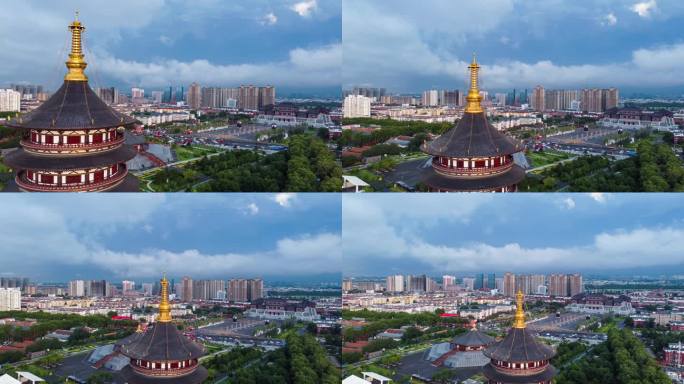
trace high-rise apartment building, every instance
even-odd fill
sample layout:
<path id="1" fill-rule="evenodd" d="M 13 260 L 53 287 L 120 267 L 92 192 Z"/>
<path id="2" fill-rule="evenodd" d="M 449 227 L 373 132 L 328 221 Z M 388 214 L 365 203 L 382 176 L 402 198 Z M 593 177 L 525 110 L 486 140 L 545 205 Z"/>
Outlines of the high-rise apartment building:
<path id="1" fill-rule="evenodd" d="M 69 282 L 69 288 L 68 292 L 69 296 L 74 297 L 82 297 L 86 296 L 85 281 L 83 280 L 75 280 Z"/>
<path id="2" fill-rule="evenodd" d="M 143 283 L 142 286 L 143 295 L 146 296 L 152 296 L 152 293 L 154 284 L 150 283 Z"/>
<path id="3" fill-rule="evenodd" d="M 30 284 L 30 279 L 23 277 L 2 277 L 0 280 L 0 288 L 19 288 L 23 291 L 27 289 Z"/>
<path id="4" fill-rule="evenodd" d="M 151 94 L 152 102 L 155 104 L 161 104 L 163 101 L 163 97 L 164 93 L 161 91 L 152 91 Z"/>
<path id="5" fill-rule="evenodd" d="M 545 89 L 541 86 L 536 86 L 533 90 L 530 99 L 530 108 L 537 111 L 542 111 L 546 108 L 545 93 Z"/>
<path id="6" fill-rule="evenodd" d="M 601 89 L 583 89 L 581 92 L 581 99 L 580 101 L 582 110 L 588 112 L 593 112 L 597 113 L 602 111 L 603 99 L 603 94 Z"/>
<path id="7" fill-rule="evenodd" d="M 349 95 L 344 99 L 343 108 L 343 114 L 345 118 L 366 117 L 371 117 L 371 99 L 365 96 L 357 95 Z"/>
<path id="8" fill-rule="evenodd" d="M 583 280 L 581 274 L 573 274 L 568 276 L 568 296 L 574 296 L 583 292 L 584 291 L 583 286 Z"/>
<path id="9" fill-rule="evenodd" d="M 421 101 L 421 105 L 430 107 L 433 106 L 438 106 L 439 104 L 439 94 L 438 90 L 427 90 L 423 92 Z"/>
<path id="10" fill-rule="evenodd" d="M 21 93 L 17 91 L 10 89 L 0 89 L 0 112 L 19 112 L 21 109 Z"/>
<path id="11" fill-rule="evenodd" d="M 135 282 L 133 281 L 124 280 L 122 283 L 122 292 L 123 296 L 131 294 L 135 292 Z"/>
<path id="12" fill-rule="evenodd" d="M 548 289 L 548 295 L 553 296 L 563 297 L 568 296 L 568 280 L 567 275 L 561 274 L 553 274 L 549 276 Z"/>
<path id="13" fill-rule="evenodd" d="M 507 101 L 508 95 L 505 93 L 496 93 L 494 96 L 495 101 L 496 105 L 501 106 L 505 106 L 507 105 Z"/>
<path id="14" fill-rule="evenodd" d="M 144 99 L 145 95 L 145 90 L 141 88 L 132 88 L 131 91 L 131 97 L 133 100 L 140 99 Z"/>
<path id="15" fill-rule="evenodd" d="M 0 311 L 17 311 L 21 310 L 21 292 L 19 288 L 0 288 Z"/>
<path id="16" fill-rule="evenodd" d="M 448 290 L 456 285 L 456 280 L 455 276 L 448 275 L 444 275 L 442 278 L 442 286 L 443 290 Z"/>
<path id="17" fill-rule="evenodd" d="M 235 302 L 248 302 L 248 284 L 246 279 L 232 279 L 229 281 L 228 294 L 228 300 Z"/>
<path id="18" fill-rule="evenodd" d="M 98 96 L 108 105 L 117 104 L 119 101 L 119 92 L 117 88 L 111 87 L 109 88 L 97 88 L 95 91 Z"/>
<path id="19" fill-rule="evenodd" d="M 516 291 L 516 277 L 513 273 L 507 272 L 504 274 L 503 281 L 503 294 L 508 297 L 512 297 L 516 294 L 515 289 Z"/>
<path id="20" fill-rule="evenodd" d="M 474 287 L 475 290 L 481 290 L 485 288 L 485 284 L 484 273 L 478 273 L 480 274 L 476 274 L 475 278 Z"/>
<path id="21" fill-rule="evenodd" d="M 429 287 L 428 279 L 430 279 L 425 275 L 414 276 L 412 275 L 406 275 L 406 291 L 413 292 L 426 292 Z"/>
<path id="22" fill-rule="evenodd" d="M 201 89 L 200 85 L 196 83 L 192 83 L 188 91 L 187 98 L 187 103 L 191 109 L 198 109 L 202 106 L 201 93 Z"/>
<path id="23" fill-rule="evenodd" d="M 389 292 L 403 292 L 404 290 L 404 276 L 402 275 L 393 275 L 391 276 L 387 276 L 386 279 L 386 290 Z"/>
<path id="24" fill-rule="evenodd" d="M 441 104 L 441 105 L 445 105 L 453 107 L 459 106 L 460 104 L 460 100 L 462 92 L 458 90 L 446 90 L 441 94 L 443 94 L 443 98 Z"/>
<path id="25" fill-rule="evenodd" d="M 258 92 L 258 110 L 262 110 L 267 107 L 275 105 L 275 87 L 271 86 L 265 86 L 263 87 L 259 87 Z"/>
<path id="26" fill-rule="evenodd" d="M 251 302 L 264 297 L 263 279 L 249 279 L 247 285 L 247 293 L 248 301 Z"/>
<path id="27" fill-rule="evenodd" d="M 194 280 L 192 292 L 194 300 L 211 300 L 219 298 L 220 294 L 225 292 L 226 288 L 226 284 L 224 280 Z"/>
<path id="28" fill-rule="evenodd" d="M 193 282 L 192 278 L 186 276 L 182 278 L 181 285 L 181 299 L 186 302 L 192 301 L 194 296 L 193 295 Z"/>
<path id="29" fill-rule="evenodd" d="M 487 275 L 487 279 L 484 287 L 490 290 L 496 289 L 496 277 L 495 273 L 488 273 Z"/>
<path id="30" fill-rule="evenodd" d="M 602 90 L 603 96 L 603 108 L 602 112 L 603 112 L 609 109 L 617 107 L 619 103 L 619 92 L 617 88 L 611 88 Z"/>
<path id="31" fill-rule="evenodd" d="M 239 87 L 238 104 L 238 108 L 243 110 L 256 111 L 259 109 L 259 87 L 251 85 L 246 86 L 244 85 Z"/>

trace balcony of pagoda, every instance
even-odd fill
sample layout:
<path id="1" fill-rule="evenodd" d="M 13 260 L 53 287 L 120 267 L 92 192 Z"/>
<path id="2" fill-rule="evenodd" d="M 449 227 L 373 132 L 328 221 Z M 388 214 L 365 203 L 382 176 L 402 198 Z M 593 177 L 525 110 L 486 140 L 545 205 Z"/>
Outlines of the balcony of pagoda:
<path id="1" fill-rule="evenodd" d="M 483 160 L 459 159 L 444 157 L 440 157 L 434 156 L 432 162 L 432 167 L 436 172 L 446 176 L 455 177 L 468 177 L 489 176 L 499 174 L 510 170 L 514 165 L 513 157 L 509 156 L 485 159 Z"/>
<path id="2" fill-rule="evenodd" d="M 193 359 L 182 361 L 154 362 L 137 359 L 131 359 L 131 365 L 135 371 L 142 375 L 149 377 L 177 377 L 191 373 L 199 367 L 198 359 Z"/>
<path id="3" fill-rule="evenodd" d="M 497 371 L 507 375 L 516 376 L 528 376 L 540 373 L 549 367 L 549 360 L 540 361 L 520 362 L 515 363 L 495 360 L 492 360 L 492 364 Z"/>
<path id="4" fill-rule="evenodd" d="M 125 139 L 124 137 L 120 137 L 111 141 L 87 144 L 57 144 L 35 143 L 25 139 L 20 141 L 20 145 L 29 152 L 45 155 L 46 154 L 71 155 L 81 155 L 89 153 L 100 152 L 115 149 L 119 147 L 124 143 Z"/>
<path id="5" fill-rule="evenodd" d="M 39 171 L 25 170 L 18 172 L 15 180 L 19 188 L 23 190 L 35 192 L 89 192 L 104 191 L 112 188 L 120 183 L 129 174 L 125 164 L 119 164 L 114 173 L 95 177 L 93 172 L 83 174 L 85 177 L 78 175 L 81 181 L 72 181 L 65 175 L 50 175 L 53 179 L 52 183 L 42 181 L 42 176 L 39 180 Z"/>
<path id="6" fill-rule="evenodd" d="M 20 143 L 27 151 L 42 154 L 61 154 L 66 155 L 71 154 L 78 155 L 91 152 L 99 152 L 117 148 L 124 143 L 126 137 L 115 128 L 107 129 L 71 131 L 32 130 L 24 135 Z"/>

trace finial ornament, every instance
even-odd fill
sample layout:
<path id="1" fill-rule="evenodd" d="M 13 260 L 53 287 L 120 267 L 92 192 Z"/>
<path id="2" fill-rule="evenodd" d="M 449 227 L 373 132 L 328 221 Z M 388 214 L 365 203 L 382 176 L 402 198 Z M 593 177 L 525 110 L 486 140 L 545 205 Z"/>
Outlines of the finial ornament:
<path id="1" fill-rule="evenodd" d="M 518 290 L 516 297 L 516 311 L 514 319 L 513 328 L 517 328 L 521 329 L 526 328 L 525 314 L 523 306 L 524 304 L 524 296 L 521 290 Z"/>
<path id="2" fill-rule="evenodd" d="M 159 306 L 159 314 L 157 320 L 159 322 L 172 322 L 171 313 L 171 307 L 169 301 L 168 281 L 166 278 L 166 274 L 165 272 L 161 281 L 161 298 Z"/>
<path id="3" fill-rule="evenodd" d="M 82 49 L 82 35 L 86 29 L 79 20 L 79 12 L 76 11 L 75 19 L 69 27 L 72 35 L 71 43 L 72 43 L 71 51 L 68 59 L 66 63 L 68 70 L 65 80 L 70 81 L 87 81 L 88 79 L 84 72 L 87 66 Z"/>
<path id="4" fill-rule="evenodd" d="M 478 84 L 478 79 L 480 66 L 478 64 L 476 60 L 476 55 L 473 51 L 473 58 L 471 63 L 468 67 L 470 71 L 470 88 L 468 93 L 466 97 L 467 102 L 465 110 L 466 113 L 482 113 L 483 111 L 481 104 L 482 98 L 479 91 Z"/>

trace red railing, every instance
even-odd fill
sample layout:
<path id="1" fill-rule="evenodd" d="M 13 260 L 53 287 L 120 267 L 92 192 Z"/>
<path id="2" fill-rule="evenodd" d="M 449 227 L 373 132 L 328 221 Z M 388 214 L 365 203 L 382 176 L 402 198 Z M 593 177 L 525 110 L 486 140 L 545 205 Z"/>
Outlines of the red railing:
<path id="1" fill-rule="evenodd" d="M 94 191 L 103 190 L 119 182 L 125 178 L 128 173 L 125 165 L 119 165 L 119 171 L 114 175 L 106 179 L 90 183 L 74 183 L 61 185 L 39 184 L 30 180 L 25 176 L 25 172 L 21 172 L 16 176 L 15 180 L 17 184 L 21 189 L 39 192 L 73 192 Z"/>
<path id="2" fill-rule="evenodd" d="M 455 167 L 451 168 L 447 166 L 441 164 L 438 159 L 433 159 L 432 164 L 433 168 L 438 172 L 442 174 L 453 176 L 485 175 L 496 174 L 501 173 L 508 170 L 513 167 L 514 163 L 513 161 L 508 162 L 502 165 L 496 166 L 481 167 L 469 168 L 463 168 Z"/>
<path id="3" fill-rule="evenodd" d="M 132 364 L 133 369 L 138 372 L 142 374 L 147 376 L 170 377 L 178 376 L 187 374 L 192 372 L 196 370 L 198 366 L 197 360 L 190 360 L 186 366 L 182 368 L 166 368 L 162 369 L 160 366 L 161 362 L 156 362 L 157 368 L 148 368 L 141 365 Z M 165 362 L 168 364 L 171 362 Z"/>
<path id="4" fill-rule="evenodd" d="M 84 144 L 50 144 L 36 143 L 23 139 L 20 141 L 21 146 L 30 151 L 41 152 L 52 152 L 56 151 L 61 152 L 66 152 L 76 150 L 84 150 L 89 151 L 106 149 L 122 145 L 125 139 L 123 136 L 110 141 L 98 143 Z"/>

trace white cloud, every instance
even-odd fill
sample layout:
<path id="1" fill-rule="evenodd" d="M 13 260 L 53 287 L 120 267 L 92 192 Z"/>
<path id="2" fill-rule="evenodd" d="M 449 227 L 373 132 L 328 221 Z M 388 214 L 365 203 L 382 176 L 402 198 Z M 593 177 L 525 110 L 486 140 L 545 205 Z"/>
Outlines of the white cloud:
<path id="1" fill-rule="evenodd" d="M 606 195 L 602 193 L 590 193 L 589 196 L 595 201 L 601 203 L 605 203 L 606 201 Z"/>
<path id="2" fill-rule="evenodd" d="M 575 208 L 576 204 L 574 200 L 574 199 L 567 197 L 569 198 L 566 198 L 562 201 L 564 208 L 570 210 Z"/>
<path id="3" fill-rule="evenodd" d="M 284 12 L 291 4 L 276 0 L 256 1 L 241 0 L 237 1 L 200 0 L 192 2 L 172 0 L 123 0 L 105 5 L 89 0 L 70 0 L 67 8 L 60 2 L 46 2 L 38 0 L 27 0 L 7 3 L 0 14 L 0 36 L 16 36 L 12 39 L 0 39 L 0 51 L 12 53 L 12 60 L 7 60 L 0 68 L 0 78 L 10 82 L 40 83 L 53 90 L 61 84 L 61 74 L 66 68 L 55 66 L 64 62 L 68 43 L 68 25 L 73 18 L 72 8 L 81 9 L 81 19 L 87 27 L 85 37 L 86 59 L 90 65 L 88 70 L 92 81 L 120 82 L 124 85 L 154 87 L 164 86 L 163 82 L 193 82 L 191 70 L 211 85 L 229 85 L 258 82 L 271 83 L 277 86 L 318 87 L 340 85 L 342 53 L 341 44 L 333 42 L 300 45 L 314 56 L 321 51 L 337 52 L 337 63 L 312 62 L 305 68 L 296 67 L 286 59 L 273 59 L 268 62 L 257 62 L 253 65 L 227 65 L 197 56 L 197 60 L 173 61 L 173 53 L 164 53 L 165 49 L 151 51 L 146 54 L 127 57 L 117 52 L 132 41 L 150 39 L 164 46 L 172 46 L 190 37 L 198 39 L 209 39 L 216 35 L 216 25 L 231 25 L 236 20 L 254 21 L 270 25 L 278 23 L 278 12 Z M 334 5 L 320 4 L 315 16 L 324 20 L 339 12 Z M 28 15 L 40 21 L 30 28 L 24 28 L 28 19 L 17 16 Z M 170 24 L 158 24 L 158 20 L 168 20 Z M 149 83 L 145 77 L 146 72 L 152 76 Z M 201 71 L 209 68 L 208 75 L 202 75 Z M 181 79 L 174 78 L 180 72 L 184 75 Z M 169 29 L 168 25 L 183 26 Z M 128 73 L 135 78 L 124 78 Z M 24 30 L 19 36 L 16 30 Z M 237 61 L 243 56 L 237 55 Z"/>
<path id="4" fill-rule="evenodd" d="M 345 239 L 345 269 L 353 271 L 353 263 L 363 264 L 365 258 L 373 256 L 375 265 L 381 264 L 385 260 L 388 264 L 401 260 L 405 262 L 426 263 L 435 271 L 476 271 L 507 268 L 513 271 L 548 270 L 559 271 L 606 270 L 618 268 L 631 268 L 676 265 L 684 264 L 684 255 L 681 244 L 684 240 L 684 230 L 677 228 L 654 228 L 620 232 L 598 233 L 593 242 L 585 245 L 564 248 L 556 247 L 525 247 L 517 243 L 509 243 L 501 245 L 493 245 L 481 242 L 459 246 L 450 246 L 432 243 L 419 239 L 410 240 L 396 247 L 384 238 L 376 238 L 372 250 L 384 251 L 376 253 L 348 253 Z M 359 233 L 354 233 L 357 242 Z M 344 237 L 348 238 L 346 231 Z"/>
<path id="5" fill-rule="evenodd" d="M 290 207 L 292 203 L 296 197 L 296 193 L 278 193 L 274 195 L 272 199 L 278 204 L 283 207 Z"/>
<path id="6" fill-rule="evenodd" d="M 169 46 L 173 45 L 174 41 L 173 39 L 165 35 L 161 35 L 159 38 L 159 41 L 163 44 L 167 46 Z"/>
<path id="7" fill-rule="evenodd" d="M 604 17 L 601 23 L 603 25 L 613 26 L 616 25 L 618 20 L 616 16 L 611 12 L 604 16 Z"/>
<path id="8" fill-rule="evenodd" d="M 172 83 L 186 83 L 197 82 L 201 84 L 239 84 L 245 82 L 253 82 L 256 78 L 261 83 L 268 83 L 280 86 L 332 86 L 340 84 L 342 57 L 342 44 L 334 44 L 317 48 L 309 49 L 298 48 L 291 51 L 287 61 L 258 64 L 217 65 L 206 60 L 196 60 L 189 62 L 183 62 L 176 60 L 160 60 L 152 62 L 143 62 L 123 60 L 110 56 L 97 57 L 100 72 L 123 82 L 145 86 L 163 86 Z"/>
<path id="9" fill-rule="evenodd" d="M 255 203 L 251 203 L 247 205 L 246 211 L 248 214 L 255 215 L 259 213 L 259 208 Z"/>
<path id="10" fill-rule="evenodd" d="M 276 15 L 272 12 L 268 12 L 262 19 L 262 24 L 267 25 L 274 25 L 277 23 L 278 19 Z"/>
<path id="11" fill-rule="evenodd" d="M 649 18 L 652 14 L 657 8 L 656 0 L 650 0 L 646 1 L 639 2 L 633 5 L 630 9 L 641 17 L 644 18 Z"/>
<path id="12" fill-rule="evenodd" d="M 309 274 L 333 273 L 342 269 L 341 239 L 338 234 L 322 233 L 315 235 L 307 235 L 295 238 L 285 238 L 278 241 L 274 249 L 261 252 L 247 253 L 225 253 L 207 254 L 195 249 L 190 249 L 178 252 L 161 249 L 146 250 L 138 253 L 120 252 L 105 249 L 88 252 L 86 257 L 80 262 L 90 265 L 95 265 L 122 277 L 146 277 L 158 275 L 161 264 L 169 275 L 190 275 L 200 277 L 223 275 L 237 276 L 290 275 L 299 276 Z"/>
<path id="13" fill-rule="evenodd" d="M 303 17 L 309 17 L 313 11 L 317 8 L 317 0 L 305 0 L 296 3 L 292 5 L 290 9 L 298 14 Z"/>
<path id="14" fill-rule="evenodd" d="M 572 212 L 560 213 L 559 220 L 564 220 L 562 215 L 575 215 L 577 200 L 585 197 L 575 193 L 570 197 L 552 197 L 532 206 L 524 203 L 522 197 L 509 197 L 511 207 L 499 211 L 487 206 L 492 202 L 471 200 L 480 195 L 469 195 L 465 198 L 445 197 L 412 201 L 409 196 L 397 198 L 387 195 L 379 198 L 343 196 L 343 232 L 344 275 L 383 274 L 394 268 L 400 273 L 423 272 L 466 272 L 509 269 L 516 272 L 609 270 L 684 264 L 684 229 L 674 225 L 669 225 L 630 229 L 597 229 L 594 236 L 583 241 L 567 244 L 566 240 L 545 240 L 518 227 L 521 215 L 532 215 L 524 221 L 544 220 L 538 224 L 543 226 L 550 218 L 539 219 L 534 216 L 551 206 L 559 206 L 563 209 L 575 207 Z M 502 242 L 499 236 L 492 236 L 491 224 L 500 230 L 517 233 L 529 237 L 530 245 L 515 241 Z M 586 194 L 586 198 L 607 202 L 612 196 Z M 469 224 L 467 218 L 475 216 L 481 219 Z M 558 227 L 568 228 L 565 222 Z M 472 210 L 471 205 L 479 207 Z"/>
<path id="15" fill-rule="evenodd" d="M 178 221 L 191 222 L 195 225 L 198 219 L 183 216 L 196 214 L 198 202 L 197 197 L 178 197 L 166 200 L 155 197 L 164 195 L 128 195 L 125 199 L 112 195 L 83 195 L 77 199 L 6 195 L 0 208 L 0 220 L 3 224 L 3 240 L 0 244 L 1 271 L 34 271 L 34 278 L 40 278 L 46 269 L 65 270 L 69 273 L 76 269 L 94 270 L 99 269 L 124 277 L 146 277 L 159 275 L 161 264 L 172 275 L 192 274 L 200 277 L 227 276 L 300 275 L 341 272 L 341 239 L 339 234 L 325 231 L 284 236 L 271 245 L 256 246 L 256 251 L 232 252 L 229 244 L 225 244 L 226 250 L 207 252 L 200 249 L 167 247 L 163 241 L 153 249 L 143 249 L 127 252 L 112 248 L 102 242 L 102 237 L 87 234 L 89 228 L 94 232 L 105 231 L 100 227 L 109 219 L 108 226 L 130 231 L 158 232 L 165 233 L 174 223 L 154 221 L 149 211 L 163 209 L 174 214 Z M 246 213 L 258 213 L 258 204 L 243 204 Z M 220 206 L 222 201 L 212 201 L 213 205 Z M 119 238 L 116 243 L 125 243 L 125 238 Z M 291 197 L 281 200 L 291 202 Z M 120 215 L 116 211 L 127 212 Z"/>
<path id="16" fill-rule="evenodd" d="M 602 16 L 608 14 L 608 10 L 595 14 L 591 11 L 602 4 L 589 5 L 569 2 L 550 1 L 528 6 L 526 2 L 500 1 L 462 3 L 464 8 L 454 13 L 454 2 L 434 0 L 434 6 L 422 7 L 415 2 L 401 1 L 394 2 L 392 7 L 380 7 L 378 2 L 348 0 L 343 3 L 343 26 L 344 58 L 343 87 L 351 87 L 360 84 L 390 88 L 394 91 L 415 91 L 417 87 L 433 87 L 438 80 L 446 87 L 463 88 L 468 86 L 467 69 L 471 55 L 456 56 L 453 52 L 476 49 L 480 41 L 495 39 L 500 42 L 501 31 L 508 31 L 507 25 L 513 20 L 519 21 L 525 33 L 535 35 L 537 40 L 548 39 L 549 23 L 565 21 L 570 17 L 605 22 Z M 562 64 L 550 59 L 524 61 L 506 56 L 494 60 L 482 57 L 481 85 L 486 89 L 530 87 L 540 83 L 549 88 L 684 86 L 684 44 L 638 46 L 639 42 L 632 42 L 633 52 L 631 57 L 595 64 Z M 684 10 L 684 6 L 672 2 L 667 5 L 670 18 L 678 17 Z M 374 20 L 373 28 L 368 27 L 367 20 Z M 619 6 L 618 2 L 607 5 L 612 8 Z M 471 20 L 483 20 L 473 25 Z M 616 19 L 620 14 L 611 12 Z"/>

